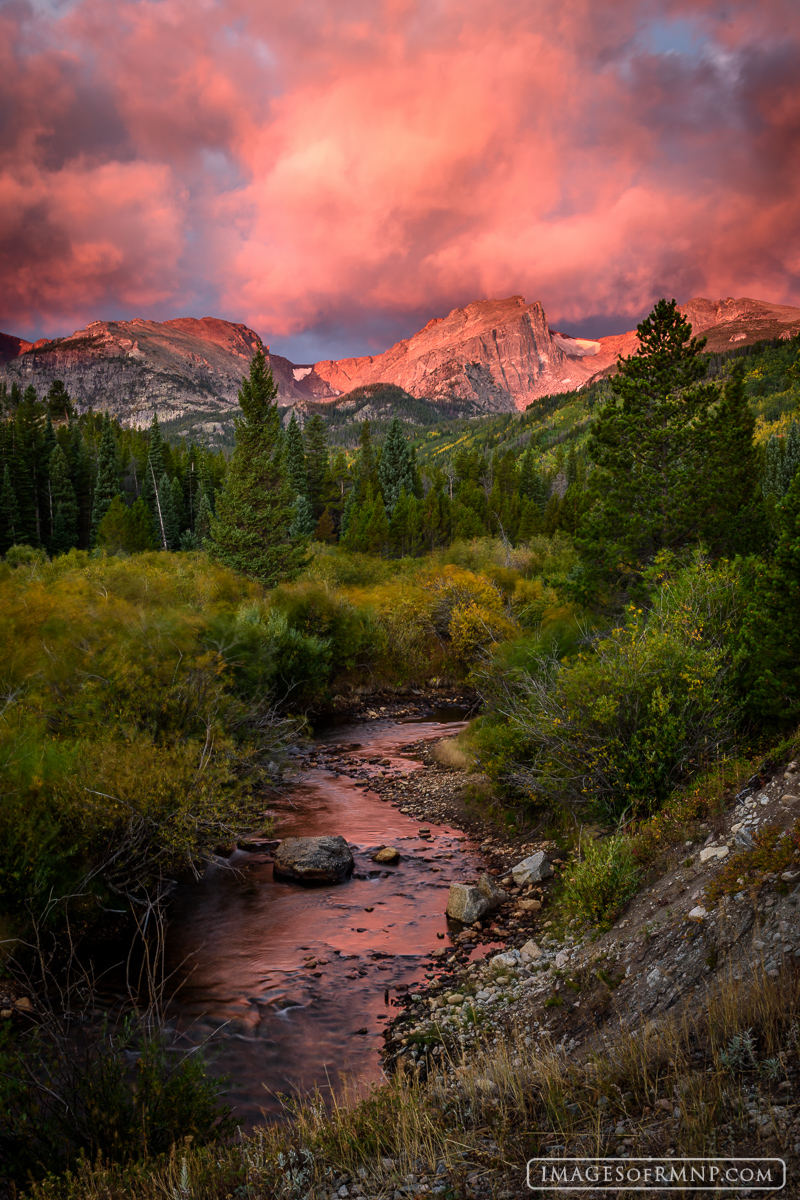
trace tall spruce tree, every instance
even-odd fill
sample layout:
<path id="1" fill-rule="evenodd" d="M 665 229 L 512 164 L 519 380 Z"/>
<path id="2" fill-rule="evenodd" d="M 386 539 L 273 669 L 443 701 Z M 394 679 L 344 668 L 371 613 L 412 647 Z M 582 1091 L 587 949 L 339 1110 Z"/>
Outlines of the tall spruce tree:
<path id="1" fill-rule="evenodd" d="M 171 482 L 172 500 L 173 508 L 179 532 L 183 532 L 187 527 L 188 522 L 184 500 L 184 490 L 180 479 L 176 475 Z M 179 537 L 172 548 L 176 549 L 178 545 Z"/>
<path id="2" fill-rule="evenodd" d="M 178 548 L 180 540 L 180 519 L 175 507 L 175 498 L 172 484 L 165 470 L 159 482 L 157 497 L 157 507 L 160 526 L 162 549 L 167 550 L 174 550 Z"/>
<path id="3" fill-rule="evenodd" d="M 698 534 L 712 554 L 730 556 L 745 555 L 762 550 L 768 536 L 767 516 L 759 483 L 759 456 L 754 440 L 755 417 L 746 396 L 743 371 L 739 367 L 726 383 L 720 404 L 697 425 L 698 457 L 702 464 L 702 474 L 697 482 L 701 511 Z"/>
<path id="4" fill-rule="evenodd" d="M 104 414 L 102 428 L 98 450 L 97 467 L 91 518 L 92 542 L 94 544 L 98 527 L 113 500 L 120 492 L 119 467 L 117 445 L 112 424 L 107 414 Z"/>
<path id="5" fill-rule="evenodd" d="M 787 493 L 800 465 L 800 426 L 796 421 L 792 421 L 785 442 L 783 461 L 783 495 Z"/>
<path id="6" fill-rule="evenodd" d="M 35 389 L 29 385 L 14 412 L 11 431 L 11 451 L 9 464 L 19 517 L 16 542 L 35 546 L 39 545 L 42 528 L 40 501 L 41 459 L 42 432 L 41 425 L 41 415 Z"/>
<path id="7" fill-rule="evenodd" d="M 783 456 L 783 448 L 780 440 L 775 434 L 771 434 L 766 446 L 764 469 L 762 479 L 762 492 L 765 497 L 773 495 L 779 498 L 785 494 L 784 483 Z"/>
<path id="8" fill-rule="evenodd" d="M 61 446 L 57 444 L 51 454 L 49 466 L 49 504 L 51 516 L 51 531 L 48 548 L 52 556 L 67 552 L 78 545 L 78 519 L 79 513 L 77 500 L 70 475 L 68 460 Z"/>
<path id="9" fill-rule="evenodd" d="M 251 364 L 249 376 L 243 379 L 239 394 L 242 417 L 237 419 L 235 447 L 222 488 L 216 500 L 216 512 L 210 522 L 210 535 L 206 544 L 213 556 L 233 569 L 268 586 L 296 576 L 306 561 L 306 539 L 293 536 L 290 531 L 295 514 L 293 489 L 286 466 L 280 417 L 275 402 L 277 388 L 263 351 L 260 347 Z"/>
<path id="10" fill-rule="evenodd" d="M 589 451 L 596 468 L 591 475 L 590 511 L 584 516 L 576 542 L 582 558 L 580 578 L 575 579 L 575 591 L 585 599 L 602 594 L 612 597 L 639 589 L 643 570 L 660 550 L 678 550 L 698 534 L 707 491 L 704 475 L 704 449 L 696 435 L 696 426 L 706 418 L 710 405 L 718 399 L 719 387 L 702 383 L 708 365 L 700 356 L 706 340 L 692 338 L 691 325 L 681 316 L 675 301 L 659 300 L 648 318 L 637 327 L 640 346 L 635 354 L 619 362 L 619 372 L 611 381 L 612 396 L 593 423 Z"/>
<path id="11" fill-rule="evenodd" d="M 378 472 L 379 480 L 387 512 L 391 515 L 400 497 L 400 493 L 404 489 L 407 495 L 413 494 L 414 484 L 410 448 L 403 434 L 399 419 L 395 416 L 391 422 L 384 442 Z"/>
<path id="12" fill-rule="evenodd" d="M 0 487 L 0 552 L 4 554 L 12 545 L 18 544 L 21 532 L 21 522 L 19 508 L 12 482 L 8 462 L 3 467 L 2 485 Z"/>
<path id="13" fill-rule="evenodd" d="M 297 495 L 294 504 L 294 516 L 290 528 L 290 536 L 300 538 L 310 538 L 315 532 L 317 525 L 309 499 L 304 495 Z"/>
<path id="14" fill-rule="evenodd" d="M 378 475 L 375 451 L 372 441 L 370 421 L 366 418 L 362 425 L 359 438 L 359 449 L 354 487 L 356 492 L 355 501 L 359 503 L 363 502 L 366 497 L 368 485 L 371 489 L 374 497 L 380 486 Z"/>
<path id="15" fill-rule="evenodd" d="M 206 491 L 200 490 L 195 518 L 194 532 L 198 547 L 202 548 L 205 541 L 210 535 L 210 522 L 213 515 Z"/>
<path id="16" fill-rule="evenodd" d="M 308 481 L 306 467 L 306 455 L 302 431 L 293 411 L 286 433 L 286 459 L 288 474 L 296 495 L 308 498 Z"/>
<path id="17" fill-rule="evenodd" d="M 96 542 L 98 547 L 111 554 L 121 552 L 131 554 L 155 549 L 151 515 L 143 499 L 139 497 L 129 509 L 121 495 L 117 495 L 112 501 L 103 519 L 98 527 Z"/>
<path id="18" fill-rule="evenodd" d="M 751 713 L 760 725 L 766 720 L 782 726 L 796 726 L 800 713 L 800 566 L 800 473 L 798 473 L 776 511 L 779 530 L 779 538 L 772 562 L 759 564 L 741 636 L 739 660 L 742 677 L 742 690 Z"/>
<path id="19" fill-rule="evenodd" d="M 154 411 L 149 433 L 149 446 L 147 459 L 144 470 L 144 477 L 141 494 L 150 511 L 158 543 L 163 543 L 163 537 L 161 533 L 161 523 L 156 496 L 160 481 L 166 469 L 163 439 L 161 433 L 157 415 Z"/>
<path id="20" fill-rule="evenodd" d="M 315 519 L 319 519 L 329 499 L 330 486 L 328 432 L 325 421 L 319 414 L 315 414 L 309 421 L 304 431 L 306 454 L 306 468 L 308 484 L 308 497 L 311 503 Z"/>

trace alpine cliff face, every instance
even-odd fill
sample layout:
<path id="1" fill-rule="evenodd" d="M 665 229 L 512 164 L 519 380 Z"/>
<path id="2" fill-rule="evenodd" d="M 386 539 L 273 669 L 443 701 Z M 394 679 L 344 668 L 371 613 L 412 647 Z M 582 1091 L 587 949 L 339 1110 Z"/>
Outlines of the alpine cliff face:
<path id="1" fill-rule="evenodd" d="M 619 356 L 633 354 L 638 343 L 635 331 L 592 340 L 574 338 L 550 328 L 542 304 L 514 296 L 501 300 L 481 300 L 430 321 L 422 330 L 379 355 L 298 365 L 278 355 L 269 356 L 283 405 L 331 400 L 362 385 L 393 383 L 416 397 L 436 402 L 457 399 L 475 413 L 521 410 L 543 395 L 573 390 L 612 369 Z M 148 425 L 155 410 L 162 422 L 175 421 L 199 437 L 208 436 L 235 411 L 238 388 L 261 339 L 246 326 L 209 317 L 176 319 L 161 323 L 139 319 L 115 322 L 97 321 L 67 337 L 33 343 L 0 333 L 0 380 L 35 386 L 42 395 L 56 378 L 62 380 L 79 408 L 106 409 L 127 425 Z M 707 336 L 709 350 L 719 351 L 767 338 L 788 337 L 800 332 L 800 309 L 746 298 L 712 301 L 698 296 L 681 307 L 696 333 Z"/>
<path id="2" fill-rule="evenodd" d="M 423 330 L 378 356 L 316 363 L 315 373 L 339 394 L 358 386 L 380 382 L 394 383 L 413 395 L 434 400 L 451 396 L 474 402 L 478 411 L 505 411 L 521 409 L 539 396 L 580 386 L 598 371 L 591 359 L 600 351 L 600 343 L 563 337 L 550 331 L 541 302 L 527 304 L 520 295 L 508 299 L 479 301 L 428 323 Z"/>

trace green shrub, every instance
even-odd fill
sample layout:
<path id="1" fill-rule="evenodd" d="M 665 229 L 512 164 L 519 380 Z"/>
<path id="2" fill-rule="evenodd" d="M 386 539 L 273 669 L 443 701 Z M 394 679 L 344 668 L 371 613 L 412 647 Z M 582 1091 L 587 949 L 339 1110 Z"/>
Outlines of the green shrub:
<path id="1" fill-rule="evenodd" d="M 120 1163 L 150 1159 L 163 1154 L 187 1138 L 198 1146 L 224 1140 L 234 1132 L 235 1124 L 228 1107 L 219 1102 L 226 1080 L 208 1078 L 201 1052 L 179 1053 L 168 1046 L 163 1033 L 153 1033 L 128 1020 L 118 1031 L 89 1033 L 46 1026 L 14 1037 L 7 1028 L 0 1036 L 0 1162 L 4 1179 L 21 1183 L 75 1166 L 82 1158 Z"/>
<path id="2" fill-rule="evenodd" d="M 629 842 L 623 835 L 618 834 L 599 842 L 591 842 L 586 846 L 582 860 L 569 867 L 564 875 L 563 902 L 569 913 L 581 920 L 596 926 L 608 926 L 637 891 L 640 877 Z"/>
<path id="3" fill-rule="evenodd" d="M 610 821 L 654 812 L 679 784 L 719 757 L 732 742 L 741 714 L 734 695 L 730 644 L 743 605 L 738 570 L 726 562 L 713 569 L 702 560 L 665 583 L 656 594 L 650 612 L 629 606 L 622 625 L 595 639 L 587 649 L 563 663 L 546 653 L 514 674 L 486 679 L 486 698 L 494 710 L 515 727 L 524 750 L 507 771 L 507 781 L 534 800 L 557 801 L 585 807 L 596 817 Z"/>

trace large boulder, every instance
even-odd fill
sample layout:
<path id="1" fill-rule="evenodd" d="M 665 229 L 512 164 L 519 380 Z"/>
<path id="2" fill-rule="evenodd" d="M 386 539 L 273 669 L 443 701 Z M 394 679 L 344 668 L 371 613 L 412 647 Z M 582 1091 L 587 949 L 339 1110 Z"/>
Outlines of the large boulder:
<path id="1" fill-rule="evenodd" d="M 318 885 L 338 882 L 349 877 L 354 868 L 353 856 L 344 837 L 336 834 L 316 837 L 290 837 L 283 840 L 275 853 L 273 872 L 276 879 L 291 880 L 307 885 Z"/>
<path id="2" fill-rule="evenodd" d="M 519 886 L 540 882 L 553 875 L 553 870 L 544 853 L 540 851 L 521 861 L 512 868 L 512 875 L 515 883 Z"/>
<path id="3" fill-rule="evenodd" d="M 502 888 L 494 882 L 488 874 L 485 873 L 481 875 L 478 884 L 478 889 L 483 897 L 487 901 L 488 907 L 487 911 L 497 908 L 508 899 L 508 893 Z"/>
<path id="4" fill-rule="evenodd" d="M 478 920 L 488 912 L 490 907 L 489 903 L 478 887 L 457 883 L 450 885 L 446 914 L 450 918 L 466 924 L 471 924 Z"/>

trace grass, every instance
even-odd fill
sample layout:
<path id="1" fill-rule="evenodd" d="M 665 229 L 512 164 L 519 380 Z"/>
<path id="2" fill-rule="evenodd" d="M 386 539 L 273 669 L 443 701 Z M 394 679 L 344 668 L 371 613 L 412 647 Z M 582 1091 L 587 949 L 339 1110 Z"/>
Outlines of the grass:
<path id="1" fill-rule="evenodd" d="M 259 1129 L 221 1150 L 177 1146 L 169 1156 L 128 1170 L 85 1162 L 73 1176 L 34 1185 L 28 1194 L 34 1200 L 183 1200 L 221 1200 L 228 1197 L 321 1199 L 346 1182 L 358 1182 L 366 1196 L 387 1196 L 413 1176 L 438 1176 L 449 1185 L 451 1197 L 463 1195 L 468 1181 L 483 1178 L 490 1187 L 521 1185 L 526 1160 L 559 1146 L 563 1155 L 615 1153 L 622 1144 L 630 1156 L 753 1153 L 768 1154 L 784 1142 L 784 1115 L 772 1111 L 789 1103 L 799 1075 L 800 981 L 789 973 L 776 980 L 757 973 L 751 980 L 729 980 L 705 998 L 700 1012 L 690 1010 L 633 1032 L 620 1028 L 605 1048 L 599 1039 L 582 1057 L 564 1055 L 543 1038 L 537 1042 L 523 1028 L 479 1048 L 464 1060 L 437 1047 L 428 1048 L 429 1082 L 422 1082 L 420 1068 L 410 1066 L 364 1097 L 341 1095 L 328 1112 L 318 1097 L 287 1106 L 286 1126 Z M 753 1123 L 767 1118 L 757 1137 Z"/>
<path id="2" fill-rule="evenodd" d="M 582 859 L 568 867 L 563 883 L 561 902 L 571 916 L 597 927 L 609 927 L 617 915 L 638 890 L 641 873 L 636 864 L 629 841 L 623 835 L 619 834 L 599 842 L 590 841 L 585 848 Z"/>
<path id="3" fill-rule="evenodd" d="M 753 899 L 758 895 L 766 876 L 772 878 L 793 867 L 797 869 L 800 862 L 800 821 L 797 821 L 791 831 L 783 831 L 773 826 L 764 826 L 754 834 L 755 847 L 734 853 L 712 880 L 705 892 L 707 901 L 713 905 L 723 897 L 740 892 L 749 893 Z"/>
<path id="4" fill-rule="evenodd" d="M 459 735 L 453 738 L 447 738 L 435 744 L 432 749 L 432 756 L 441 765 L 455 770 L 464 771 L 470 770 L 474 764 L 474 757 L 459 744 Z"/>

